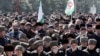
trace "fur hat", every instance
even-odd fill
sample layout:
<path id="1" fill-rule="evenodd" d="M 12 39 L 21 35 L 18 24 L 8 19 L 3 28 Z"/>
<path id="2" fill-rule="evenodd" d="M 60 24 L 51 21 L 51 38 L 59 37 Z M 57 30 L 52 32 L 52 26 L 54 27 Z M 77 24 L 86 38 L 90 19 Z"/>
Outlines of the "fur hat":
<path id="1" fill-rule="evenodd" d="M 14 51 L 14 46 L 12 44 L 8 44 L 4 46 L 4 51 Z"/>
<path id="2" fill-rule="evenodd" d="M 47 36 L 44 36 L 42 40 L 48 42 L 50 42 L 52 40 L 51 37 Z"/>
<path id="3" fill-rule="evenodd" d="M 93 39 L 89 39 L 88 42 L 89 45 L 96 45 L 97 44 L 97 40 Z"/>
<path id="4" fill-rule="evenodd" d="M 80 38 L 80 40 L 81 43 L 87 42 L 88 44 L 88 38 L 84 37 Z"/>
<path id="5" fill-rule="evenodd" d="M 38 48 L 39 46 L 43 45 L 43 44 L 42 40 L 38 40 L 34 42 L 34 48 Z"/>
<path id="6" fill-rule="evenodd" d="M 72 39 L 70 43 L 71 44 L 78 44 L 78 40 L 74 39 Z"/>
<path id="7" fill-rule="evenodd" d="M 24 52 L 25 50 L 25 48 L 23 46 L 19 45 L 18 44 L 15 48 L 16 52 L 17 50 L 20 51 Z"/>
<path id="8" fill-rule="evenodd" d="M 53 46 L 58 46 L 58 41 L 52 41 L 50 44 L 51 49 Z"/>

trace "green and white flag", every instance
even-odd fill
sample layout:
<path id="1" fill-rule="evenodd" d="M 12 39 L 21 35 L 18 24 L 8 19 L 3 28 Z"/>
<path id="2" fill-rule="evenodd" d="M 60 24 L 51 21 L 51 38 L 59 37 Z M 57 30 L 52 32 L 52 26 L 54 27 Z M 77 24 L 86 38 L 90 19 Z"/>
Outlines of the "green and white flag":
<path id="1" fill-rule="evenodd" d="M 69 0 L 66 7 L 65 12 L 67 15 L 72 15 L 72 13 L 73 13 L 75 9 L 74 0 Z"/>
<path id="2" fill-rule="evenodd" d="M 38 14 L 38 18 L 37 22 L 40 23 L 44 23 L 44 14 L 42 8 L 42 4 L 40 0 L 40 4 Z"/>

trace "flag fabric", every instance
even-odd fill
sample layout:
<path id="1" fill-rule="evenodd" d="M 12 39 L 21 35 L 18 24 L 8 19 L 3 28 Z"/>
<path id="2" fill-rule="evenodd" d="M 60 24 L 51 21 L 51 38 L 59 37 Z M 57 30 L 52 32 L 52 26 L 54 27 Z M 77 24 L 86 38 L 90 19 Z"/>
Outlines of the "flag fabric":
<path id="1" fill-rule="evenodd" d="M 40 23 L 44 23 L 44 14 L 42 8 L 42 4 L 40 0 L 40 4 L 38 12 L 38 18 L 37 22 Z"/>
<path id="2" fill-rule="evenodd" d="M 66 7 L 65 12 L 67 15 L 72 15 L 73 11 L 74 13 L 75 7 L 74 0 L 69 0 Z"/>
<path id="3" fill-rule="evenodd" d="M 94 14 L 92 15 L 96 14 L 96 6 L 94 4 L 91 8 L 90 6 L 90 10 L 89 13 Z"/>

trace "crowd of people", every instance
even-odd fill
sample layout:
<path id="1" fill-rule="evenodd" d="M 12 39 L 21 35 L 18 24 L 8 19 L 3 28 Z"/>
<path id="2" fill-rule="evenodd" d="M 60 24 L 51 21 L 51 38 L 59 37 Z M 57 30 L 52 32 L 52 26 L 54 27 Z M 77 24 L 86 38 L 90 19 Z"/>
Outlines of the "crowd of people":
<path id="1" fill-rule="evenodd" d="M 26 14 L 27 13 L 23 13 L 25 12 L 19 13 L 15 12 L 17 13 L 1 13 L 0 16 L 0 56 L 100 56 L 100 14 L 96 14 L 94 15 L 87 13 L 89 14 L 83 13 L 78 13 L 72 16 L 67 16 L 66 14 L 62 13 L 57 13 L 53 12 L 51 15 L 44 15 L 44 23 L 37 22 L 38 16 L 37 12 L 33 13 L 30 12 Z"/>

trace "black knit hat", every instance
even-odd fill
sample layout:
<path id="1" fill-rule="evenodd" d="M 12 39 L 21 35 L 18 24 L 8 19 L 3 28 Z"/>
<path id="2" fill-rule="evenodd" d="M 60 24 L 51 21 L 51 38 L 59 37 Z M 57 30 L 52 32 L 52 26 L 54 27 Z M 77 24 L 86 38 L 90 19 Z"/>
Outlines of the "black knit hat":
<path id="1" fill-rule="evenodd" d="M 67 33 L 66 36 L 67 38 L 71 37 L 69 38 L 75 38 L 75 36 L 71 33 Z"/>
<path id="2" fill-rule="evenodd" d="M 100 18 L 96 18 L 96 22 L 99 21 L 100 21 Z"/>
<path id="3" fill-rule="evenodd" d="M 35 27 L 36 26 L 43 26 L 43 24 L 41 23 L 36 23 Z"/>
<path id="4" fill-rule="evenodd" d="M 61 44 L 68 44 L 69 43 L 68 39 L 62 39 L 61 42 Z"/>
<path id="5" fill-rule="evenodd" d="M 92 27 L 92 24 L 87 24 L 87 28 Z"/>
<path id="6" fill-rule="evenodd" d="M 14 51 L 14 46 L 10 44 L 8 44 L 4 46 L 4 51 Z"/>
<path id="7" fill-rule="evenodd" d="M 100 29 L 100 25 L 96 25 L 95 29 L 96 27 L 96 29 Z"/>
<path id="8" fill-rule="evenodd" d="M 87 26 L 86 25 L 82 23 L 81 25 L 80 23 L 80 28 Z"/>

